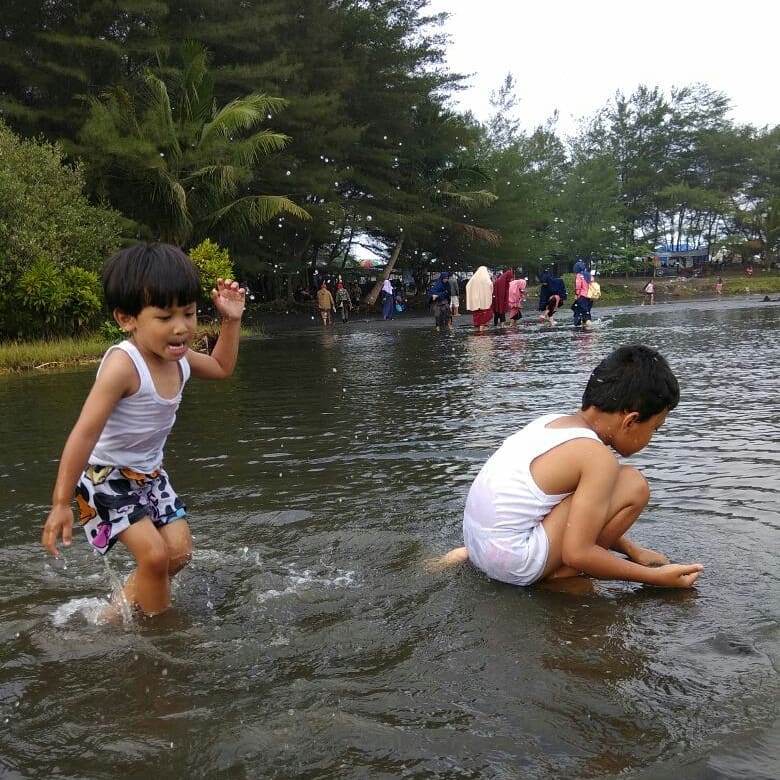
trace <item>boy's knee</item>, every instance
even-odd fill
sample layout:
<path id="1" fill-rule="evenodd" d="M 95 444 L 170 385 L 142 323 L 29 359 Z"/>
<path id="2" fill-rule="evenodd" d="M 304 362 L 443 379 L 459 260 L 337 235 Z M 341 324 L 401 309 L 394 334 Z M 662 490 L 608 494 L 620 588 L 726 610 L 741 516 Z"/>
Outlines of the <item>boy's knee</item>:
<path id="1" fill-rule="evenodd" d="M 650 496 L 650 488 L 647 480 L 639 470 L 632 466 L 623 466 L 623 477 L 633 503 L 643 506 L 648 503 Z"/>
<path id="2" fill-rule="evenodd" d="M 142 569 L 148 573 L 161 576 L 168 573 L 170 562 L 170 556 L 168 548 L 165 544 L 161 544 L 148 547 L 138 558 L 137 561 L 139 569 Z"/>

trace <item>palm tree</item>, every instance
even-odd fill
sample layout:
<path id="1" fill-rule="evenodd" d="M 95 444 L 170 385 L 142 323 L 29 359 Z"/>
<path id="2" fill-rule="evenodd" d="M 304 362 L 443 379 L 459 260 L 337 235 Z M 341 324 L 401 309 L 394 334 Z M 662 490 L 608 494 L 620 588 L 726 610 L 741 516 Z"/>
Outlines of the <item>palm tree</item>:
<path id="1" fill-rule="evenodd" d="M 90 101 L 90 112 L 81 134 L 82 155 L 88 163 L 91 182 L 96 194 L 148 229 L 152 237 L 184 246 L 193 244 L 208 236 L 242 234 L 282 214 L 308 220 L 308 213 L 285 196 L 255 193 L 257 172 L 264 158 L 285 148 L 290 138 L 260 126 L 286 105 L 282 99 L 257 93 L 235 99 L 219 109 L 214 98 L 214 83 L 208 69 L 208 52 L 202 45 L 192 42 L 181 45 L 181 67 L 171 71 L 158 56 L 158 70 L 170 73 L 167 80 L 151 69 L 145 70 L 137 98 L 121 85 Z"/>

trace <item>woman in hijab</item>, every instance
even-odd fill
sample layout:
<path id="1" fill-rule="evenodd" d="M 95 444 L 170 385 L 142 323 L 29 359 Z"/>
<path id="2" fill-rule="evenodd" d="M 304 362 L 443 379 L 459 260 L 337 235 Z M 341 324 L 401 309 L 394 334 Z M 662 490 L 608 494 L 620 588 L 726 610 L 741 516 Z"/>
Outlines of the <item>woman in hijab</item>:
<path id="1" fill-rule="evenodd" d="M 593 277 L 583 261 L 580 258 L 574 266 L 575 280 L 575 301 L 572 307 L 574 313 L 573 318 L 573 323 L 576 327 L 581 325 L 587 328 L 591 328 L 591 316 L 592 300 L 589 296 L 589 288 Z"/>
<path id="2" fill-rule="evenodd" d="M 527 278 L 516 278 L 509 282 L 509 293 L 508 297 L 510 318 L 510 324 L 517 324 L 522 317 L 522 304 L 526 298 L 525 293 L 527 285 Z"/>
<path id="3" fill-rule="evenodd" d="M 394 294 L 391 281 L 385 278 L 380 295 L 382 306 L 383 316 L 385 320 L 394 319 L 395 313 L 395 307 Z"/>
<path id="4" fill-rule="evenodd" d="M 541 283 L 540 290 L 540 296 L 539 311 L 542 312 L 540 318 L 540 322 L 547 322 L 551 325 L 556 325 L 554 315 L 567 296 L 564 280 L 548 272 L 543 272 L 539 278 Z"/>
<path id="5" fill-rule="evenodd" d="M 506 313 L 509 309 L 509 284 L 514 277 L 512 269 L 505 269 L 503 273 L 496 279 L 493 288 L 492 304 L 493 308 L 493 322 L 494 326 L 506 327 Z"/>
<path id="6" fill-rule="evenodd" d="M 435 320 L 435 325 L 437 332 L 443 328 L 452 329 L 452 315 L 450 305 L 451 294 L 449 283 L 449 273 L 445 271 L 441 273 L 430 289 L 428 299 L 429 304 L 431 304 Z"/>
<path id="7" fill-rule="evenodd" d="M 479 331 L 484 331 L 492 317 L 492 300 L 493 284 L 487 267 L 483 265 L 478 268 L 466 285 L 466 307 L 472 314 L 474 327 Z"/>

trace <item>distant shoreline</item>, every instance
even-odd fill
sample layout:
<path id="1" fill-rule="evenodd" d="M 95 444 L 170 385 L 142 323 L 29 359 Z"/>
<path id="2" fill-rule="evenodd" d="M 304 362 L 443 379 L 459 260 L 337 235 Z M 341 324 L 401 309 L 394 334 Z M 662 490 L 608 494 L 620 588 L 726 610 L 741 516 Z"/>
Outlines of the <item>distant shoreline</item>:
<path id="1" fill-rule="evenodd" d="M 316 308 L 297 304 L 285 310 L 269 311 L 251 310 L 246 323 L 250 333 L 242 338 L 260 338 L 274 334 L 297 331 L 327 332 L 343 336 L 353 330 L 368 326 L 387 330 L 414 327 L 433 327 L 433 321 L 422 298 L 392 320 L 383 320 L 378 306 L 368 312 L 353 311 L 349 322 L 344 325 L 336 315 L 334 324 L 326 328 L 322 325 Z M 49 373 L 77 368 L 98 362 L 111 342 L 92 335 L 81 339 L 9 343 L 0 345 L 0 376 L 33 373 Z M 748 289 L 753 281 L 763 282 L 762 288 L 771 280 L 773 289 L 737 293 L 732 276 L 730 294 L 718 298 L 714 292 L 712 279 L 697 279 L 680 282 L 656 280 L 655 305 L 643 307 L 648 311 L 674 304 L 739 301 L 752 304 L 764 303 L 763 298 L 769 296 L 768 305 L 780 303 L 780 274 L 765 278 L 740 280 Z M 628 309 L 641 308 L 643 296 L 641 290 L 642 280 L 632 280 L 624 287 L 622 283 L 604 279 L 601 288 L 607 293 L 594 304 L 594 317 L 598 318 L 603 313 L 609 315 Z M 522 327 L 537 323 L 538 288 L 529 288 L 529 296 L 523 308 Z M 471 327 L 471 313 L 465 312 L 455 320 L 456 331 Z M 564 304 L 559 322 L 564 327 L 568 322 L 568 301 Z M 617 286 L 631 291 L 618 296 Z"/>

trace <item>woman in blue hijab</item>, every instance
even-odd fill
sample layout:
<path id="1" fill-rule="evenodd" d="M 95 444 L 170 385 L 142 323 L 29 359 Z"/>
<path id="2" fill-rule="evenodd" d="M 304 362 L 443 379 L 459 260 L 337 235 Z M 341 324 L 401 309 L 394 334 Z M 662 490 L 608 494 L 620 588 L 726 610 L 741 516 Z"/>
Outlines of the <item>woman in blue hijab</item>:
<path id="1" fill-rule="evenodd" d="M 449 273 L 445 271 L 441 273 L 439 277 L 430 288 L 428 297 L 428 301 L 432 308 L 435 320 L 436 330 L 439 331 L 443 328 L 452 329 L 452 315 L 450 305 L 450 298 Z"/>

